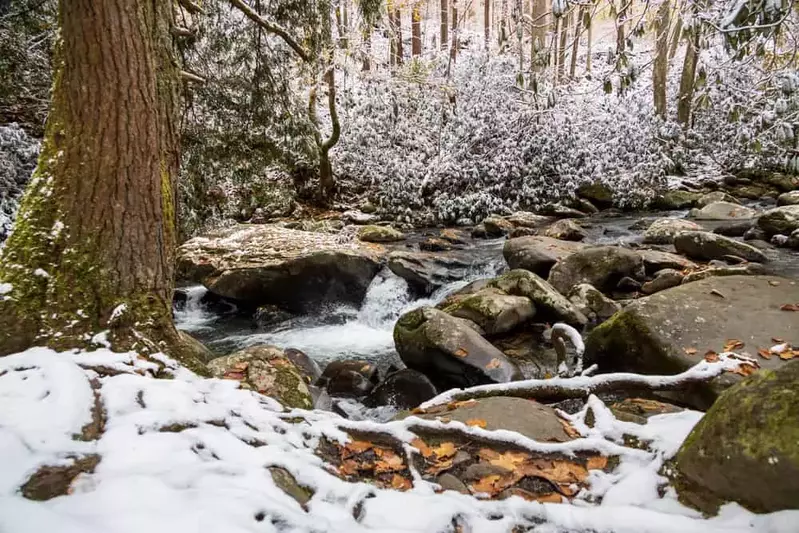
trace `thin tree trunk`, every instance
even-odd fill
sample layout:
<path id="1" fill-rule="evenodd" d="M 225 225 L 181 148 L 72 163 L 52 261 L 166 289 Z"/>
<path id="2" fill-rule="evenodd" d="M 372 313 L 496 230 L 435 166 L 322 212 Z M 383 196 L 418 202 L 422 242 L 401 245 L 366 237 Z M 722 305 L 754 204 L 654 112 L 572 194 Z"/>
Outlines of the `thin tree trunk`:
<path id="1" fill-rule="evenodd" d="M 558 74 L 559 70 L 558 66 L 560 53 L 559 52 L 560 35 L 562 22 L 562 16 L 558 17 L 555 17 L 555 25 L 552 38 L 552 46 L 551 46 L 553 57 L 552 61 L 553 71 L 554 85 L 557 85 L 559 81 Z"/>
<path id="2" fill-rule="evenodd" d="M 448 14 L 449 8 L 447 0 L 440 0 L 440 46 L 442 50 L 446 50 L 447 46 L 449 46 L 449 40 L 448 29 L 449 31 Z"/>
<path id="3" fill-rule="evenodd" d="M 451 22 L 452 38 L 450 53 L 450 59 L 452 63 L 456 62 L 459 43 L 458 40 L 458 33 L 459 29 L 458 24 L 458 0 L 452 0 L 452 20 Z"/>
<path id="4" fill-rule="evenodd" d="M 15 227 L 0 257 L 0 285 L 8 284 L 0 301 L 0 356 L 37 344 L 48 344 L 58 348 L 86 347 L 94 335 L 105 331 L 114 349 L 135 349 L 140 353 L 166 351 L 192 368 L 204 372 L 204 366 L 191 353 L 174 326 L 171 313 L 176 237 L 175 191 L 179 162 L 177 111 L 179 107 L 179 73 L 171 47 L 172 4 L 139 0 L 60 0 L 59 38 L 53 61 L 55 73 L 51 104 L 39 163 L 24 195 Z"/>
<path id="5" fill-rule="evenodd" d="M 491 0 L 484 0 L 484 43 L 485 51 L 488 52 L 490 45 L 490 8 Z"/>
<path id="6" fill-rule="evenodd" d="M 673 59 L 679 46 L 681 38 L 683 23 L 682 17 L 680 16 L 678 11 L 678 17 L 675 24 L 675 28 L 673 32 L 670 46 L 669 55 L 669 60 Z"/>
<path id="7" fill-rule="evenodd" d="M 696 70 L 698 61 L 699 41 L 700 36 L 698 24 L 691 31 L 687 44 L 680 84 L 678 100 L 678 122 L 686 129 L 690 122 L 692 111 L 693 96 L 695 85 Z"/>
<path id="8" fill-rule="evenodd" d="M 620 10 L 617 14 L 615 21 L 616 31 L 617 35 L 616 40 L 616 56 L 623 54 L 626 48 L 625 28 L 626 8 L 626 0 L 619 0 L 620 4 Z M 615 5 L 615 0 L 611 0 L 611 5 Z"/>
<path id="9" fill-rule="evenodd" d="M 575 79 L 577 58 L 579 46 L 579 39 L 581 31 L 581 24 L 585 14 L 585 7 L 581 6 L 577 14 L 577 17 L 574 23 L 574 36 L 572 42 L 572 51 L 570 67 L 570 78 Z"/>
<path id="10" fill-rule="evenodd" d="M 389 29 L 389 65 L 393 66 L 397 64 L 396 55 L 396 42 L 395 38 L 396 32 L 396 28 L 395 13 L 392 0 L 388 0 L 387 5 L 387 9 Z"/>
<path id="11" fill-rule="evenodd" d="M 396 7 L 394 20 L 396 24 L 396 51 L 397 65 L 402 65 L 404 61 L 403 41 L 402 36 L 401 11 L 398 7 L 397 9 Z"/>
<path id="12" fill-rule="evenodd" d="M 508 20 L 508 0 L 502 0 L 501 7 L 500 22 L 500 26 L 498 38 L 498 44 L 501 51 L 503 49 L 508 39 L 507 18 Z"/>
<path id="13" fill-rule="evenodd" d="M 563 81 L 565 73 L 566 50 L 570 21 L 572 14 L 571 10 L 568 10 L 562 17 L 558 48 L 558 80 Z"/>
<path id="14" fill-rule="evenodd" d="M 344 15 L 343 16 L 344 11 L 342 7 L 343 0 L 339 0 L 335 6 L 335 15 L 339 41 L 339 47 L 346 49 L 348 45 L 347 33 L 348 31 Z M 260 9 L 256 10 L 260 12 Z"/>
<path id="15" fill-rule="evenodd" d="M 592 52 L 593 30 L 593 20 L 592 11 L 588 11 L 588 14 L 585 21 L 587 28 L 586 60 L 586 73 L 590 75 L 592 70 Z"/>
<path id="16" fill-rule="evenodd" d="M 371 25 L 367 25 L 365 24 L 362 31 L 363 39 L 362 62 L 362 71 L 371 71 L 371 45 L 372 29 Z"/>
<path id="17" fill-rule="evenodd" d="M 669 23 L 671 6 L 669 0 L 663 0 L 658 10 L 655 23 L 656 27 L 656 51 L 653 68 L 653 95 L 655 114 L 665 119 L 667 114 L 666 86 L 668 66 L 669 30 Z"/>
<path id="18" fill-rule="evenodd" d="M 532 11 L 532 18 L 535 25 L 532 30 L 531 41 L 531 64 L 533 72 L 540 72 L 545 65 L 547 59 L 542 57 L 546 46 L 547 22 L 546 18 L 547 8 L 547 4 L 546 0 L 533 0 Z"/>
<path id="19" fill-rule="evenodd" d="M 523 35 L 523 7 L 522 0 L 516 0 L 516 30 L 518 43 L 519 65 L 519 72 L 517 78 L 517 83 L 519 87 L 524 87 L 524 58 Z"/>
<path id="20" fill-rule="evenodd" d="M 415 57 L 420 56 L 422 51 L 421 22 L 420 2 L 418 1 L 413 3 L 411 10 L 411 20 L 412 42 L 412 56 Z"/>

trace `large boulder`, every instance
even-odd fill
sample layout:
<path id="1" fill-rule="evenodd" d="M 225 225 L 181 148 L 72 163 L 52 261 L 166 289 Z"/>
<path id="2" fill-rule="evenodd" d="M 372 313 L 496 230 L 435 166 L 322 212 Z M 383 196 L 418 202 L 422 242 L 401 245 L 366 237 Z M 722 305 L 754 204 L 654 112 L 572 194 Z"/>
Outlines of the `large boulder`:
<path id="1" fill-rule="evenodd" d="M 799 190 L 796 191 L 788 192 L 782 194 L 778 197 L 777 202 L 778 206 L 799 205 Z"/>
<path id="2" fill-rule="evenodd" d="M 215 295 L 253 305 L 274 304 L 299 313 L 317 307 L 320 302 L 333 301 L 361 302 L 370 283 L 381 267 L 382 247 L 358 242 L 342 242 L 334 235 L 288 229 L 275 225 L 247 225 L 241 224 L 189 240 L 178 249 L 177 278 L 204 284 Z"/>
<path id="3" fill-rule="evenodd" d="M 587 283 L 604 292 L 608 292 L 614 290 L 621 279 L 628 277 L 638 280 L 643 280 L 645 273 L 642 256 L 633 251 L 625 248 L 608 246 L 586 248 L 570 255 L 561 260 L 552 268 L 548 280 L 551 285 L 562 294 L 568 294 L 574 286 L 583 283 Z"/>
<path id="4" fill-rule="evenodd" d="M 705 512 L 713 512 L 720 501 L 736 501 L 753 512 L 764 513 L 796 508 L 799 503 L 799 386 L 799 360 L 781 364 L 777 369 L 760 371 L 723 393 L 686 439 L 677 457 L 677 465 L 682 483 L 678 482 L 681 499 L 697 506 Z"/>
<path id="5" fill-rule="evenodd" d="M 313 405 L 311 395 L 302 372 L 279 347 L 266 345 L 256 345 L 229 355 L 211 360 L 208 364 L 209 369 L 216 378 L 239 380 L 242 388 L 253 390 L 275 399 L 288 408 L 312 409 Z"/>
<path id="6" fill-rule="evenodd" d="M 527 236 L 507 240 L 503 249 L 503 256 L 511 269 L 522 269 L 530 271 L 542 277 L 546 278 L 549 274 L 550 269 L 561 259 L 587 246 L 578 242 L 564 241 L 542 236 Z"/>
<path id="7" fill-rule="evenodd" d="M 768 348 L 774 344 L 773 337 L 799 346 L 799 322 L 795 313 L 779 310 L 783 304 L 799 301 L 799 282 L 784 278 L 768 276 L 731 276 L 709 278 L 662 291 L 629 304 L 619 313 L 592 331 L 586 339 L 586 364 L 597 363 L 606 371 L 627 371 L 648 374 L 673 374 L 681 372 L 696 364 L 707 351 L 721 352 L 731 339 L 739 339 L 746 344 L 742 350 L 755 355 L 759 348 Z M 702 409 L 709 407 L 720 391 L 734 383 L 734 377 L 728 374 L 705 384 L 695 386 L 682 400 Z M 775 368 L 784 363 L 777 357 L 759 360 L 762 367 Z"/>
<path id="8" fill-rule="evenodd" d="M 545 234 L 548 237 L 568 241 L 581 241 L 585 239 L 586 235 L 586 231 L 572 219 L 561 219 L 546 229 Z"/>
<path id="9" fill-rule="evenodd" d="M 538 313 L 538 318 L 553 321 L 562 321 L 579 328 L 587 324 L 587 318 L 573 304 L 546 281 L 532 272 L 521 269 L 515 269 L 489 282 L 489 286 L 500 290 L 508 294 L 525 297 L 533 303 Z"/>
<path id="10" fill-rule="evenodd" d="M 723 191 L 713 191 L 715 192 L 708 193 L 699 198 L 695 205 L 699 208 L 703 208 L 708 205 L 719 202 L 725 202 L 731 204 L 736 204 L 740 205 L 740 202 L 733 196 Z"/>
<path id="11" fill-rule="evenodd" d="M 497 216 L 490 216 L 483 220 L 482 225 L 485 229 L 486 237 L 502 237 L 511 231 L 515 227 L 512 223 L 505 219 Z"/>
<path id="12" fill-rule="evenodd" d="M 761 229 L 769 236 L 776 234 L 781 234 L 788 235 L 799 227 L 799 205 L 789 205 L 771 209 L 763 213 L 758 219 L 757 223 L 759 228 Z"/>
<path id="13" fill-rule="evenodd" d="M 525 228 L 536 229 L 550 224 L 556 220 L 553 217 L 535 214 L 535 213 L 524 211 L 518 211 L 504 218 L 516 228 Z"/>
<path id="14" fill-rule="evenodd" d="M 693 259 L 704 260 L 722 259 L 726 256 L 735 256 L 753 262 L 765 262 L 769 260 L 762 251 L 748 244 L 710 232 L 692 231 L 679 233 L 675 238 L 674 245 L 677 251 Z"/>
<path id="15" fill-rule="evenodd" d="M 747 219 L 754 219 L 757 215 L 757 210 L 734 203 L 726 202 L 715 202 L 691 213 L 696 220 L 719 221 L 723 221 Z"/>
<path id="16" fill-rule="evenodd" d="M 389 226 L 366 225 L 360 228 L 358 232 L 358 239 L 364 242 L 380 243 L 393 242 L 405 240 L 405 235 L 401 232 Z"/>
<path id="17" fill-rule="evenodd" d="M 646 230 L 643 237 L 643 242 L 647 244 L 671 244 L 677 234 L 683 231 L 697 231 L 703 229 L 699 225 L 691 221 L 683 219 L 666 218 L 662 218 L 654 221 Z"/>
<path id="18" fill-rule="evenodd" d="M 697 268 L 697 264 L 690 260 L 682 256 L 667 252 L 657 250 L 643 249 L 637 251 L 643 260 L 647 275 L 651 275 L 664 269 L 688 270 Z"/>
<path id="19" fill-rule="evenodd" d="M 465 297 L 443 310 L 453 316 L 470 320 L 482 328 L 489 335 L 505 333 L 530 320 L 535 314 L 535 308 L 530 300 L 523 296 L 514 296 L 495 288 L 486 288 Z"/>
<path id="20" fill-rule="evenodd" d="M 364 405 L 371 407 L 383 406 L 387 405 L 402 409 L 412 409 L 437 395 L 437 390 L 429 378 L 420 372 L 406 368 L 389 374 L 364 400 Z"/>
<path id="21" fill-rule="evenodd" d="M 459 259 L 455 257 L 438 253 L 395 251 L 388 255 L 388 268 L 396 275 L 406 280 L 411 288 L 421 294 L 428 295 L 437 289 L 452 282 L 461 280 L 468 276 L 472 265 L 469 261 Z"/>
<path id="22" fill-rule="evenodd" d="M 421 307 L 401 316 L 394 328 L 394 340 L 397 351 L 407 367 L 424 373 L 434 384 L 438 390 L 492 383 L 502 383 L 523 378 L 520 371 L 503 353 L 482 337 L 476 325 L 467 320 L 454 317 L 442 311 L 428 307 Z"/>

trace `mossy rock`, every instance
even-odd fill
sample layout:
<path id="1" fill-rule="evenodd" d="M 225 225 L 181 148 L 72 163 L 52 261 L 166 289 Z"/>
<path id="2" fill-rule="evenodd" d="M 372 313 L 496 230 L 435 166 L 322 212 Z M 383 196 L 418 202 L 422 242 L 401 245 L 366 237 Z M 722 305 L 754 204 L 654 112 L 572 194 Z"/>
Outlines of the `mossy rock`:
<path id="1" fill-rule="evenodd" d="M 686 482 L 677 484 L 682 500 L 700 507 L 704 512 L 713 513 L 715 505 L 710 505 L 708 493 L 723 501 L 735 501 L 754 512 L 772 512 L 799 507 L 799 387 L 799 360 L 789 362 L 774 370 L 764 370 L 749 377 L 722 395 L 686 439 L 677 457 L 677 469 Z"/>
<path id="2" fill-rule="evenodd" d="M 359 229 L 358 236 L 359 240 L 365 242 L 380 243 L 393 242 L 405 240 L 406 236 L 401 232 L 389 226 L 366 225 Z"/>
<path id="3" fill-rule="evenodd" d="M 471 295 L 465 297 L 443 310 L 451 315 L 471 320 L 477 324 L 488 334 L 499 334 L 508 332 L 531 319 L 535 314 L 535 308 L 530 300 L 523 296 L 513 296 L 495 288 L 485 288 Z"/>
<path id="4" fill-rule="evenodd" d="M 544 318 L 555 321 L 563 321 L 576 327 L 581 327 L 587 324 L 587 318 L 564 296 L 546 281 L 534 273 L 521 269 L 514 269 L 491 281 L 489 285 L 508 294 L 527 297 L 532 302 Z"/>
<path id="5" fill-rule="evenodd" d="M 312 398 L 302 373 L 282 350 L 274 346 L 260 345 L 244 349 L 227 356 L 214 359 L 207 365 L 215 377 L 239 380 L 242 388 L 253 390 L 273 398 L 286 407 L 308 409 L 314 408 Z"/>
<path id="6" fill-rule="evenodd" d="M 701 197 L 700 193 L 678 190 L 672 190 L 663 193 L 654 200 L 654 207 L 658 209 L 669 210 L 676 210 L 694 207 Z"/>
<path id="7" fill-rule="evenodd" d="M 611 188 L 599 181 L 596 181 L 591 183 L 580 186 L 577 190 L 577 195 L 582 198 L 586 199 L 599 206 L 604 207 L 610 207 L 613 203 L 613 192 Z"/>
<path id="8" fill-rule="evenodd" d="M 645 270 L 642 257 L 634 251 L 625 248 L 612 246 L 598 246 L 583 249 L 559 261 L 551 270 L 547 281 L 558 291 L 562 294 L 568 294 L 573 287 L 581 283 L 587 283 L 606 293 L 615 290 L 619 281 L 624 277 L 628 277 L 642 281 L 645 275 Z"/>
<path id="9" fill-rule="evenodd" d="M 781 234 L 788 235 L 799 227 L 799 205 L 789 205 L 771 209 L 763 213 L 758 219 L 757 223 L 759 228 L 763 230 L 768 235 Z"/>

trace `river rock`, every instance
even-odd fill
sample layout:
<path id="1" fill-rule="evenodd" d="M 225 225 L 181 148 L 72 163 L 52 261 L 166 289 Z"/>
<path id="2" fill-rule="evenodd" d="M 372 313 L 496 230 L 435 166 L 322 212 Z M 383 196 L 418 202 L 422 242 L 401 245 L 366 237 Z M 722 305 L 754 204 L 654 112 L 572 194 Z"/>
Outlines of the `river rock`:
<path id="1" fill-rule="evenodd" d="M 766 186 L 754 184 L 743 184 L 732 189 L 732 192 L 738 197 L 751 200 L 760 200 L 772 196 L 777 196 L 778 192 L 773 188 Z"/>
<path id="2" fill-rule="evenodd" d="M 587 318 L 573 304 L 546 281 L 532 272 L 521 269 L 514 269 L 489 282 L 489 286 L 496 288 L 508 294 L 525 297 L 533 303 L 538 313 L 538 318 L 553 321 L 562 321 L 579 328 L 587 324 Z"/>
<path id="3" fill-rule="evenodd" d="M 328 363 L 319 379 L 317 380 L 316 385 L 325 387 L 330 396 L 360 398 L 370 393 L 378 381 L 377 367 L 366 361 L 360 360 L 339 360 Z"/>
<path id="4" fill-rule="evenodd" d="M 788 192 L 782 194 L 777 198 L 777 202 L 778 206 L 799 205 L 799 190 L 796 191 Z"/>
<path id="5" fill-rule="evenodd" d="M 586 248 L 570 255 L 559 261 L 551 270 L 548 281 L 560 294 L 568 294 L 573 287 L 581 283 L 588 283 L 605 293 L 614 290 L 621 279 L 628 276 L 634 279 L 643 279 L 645 274 L 642 256 L 633 251 L 625 248 L 609 246 L 599 246 Z"/>
<path id="6" fill-rule="evenodd" d="M 311 384 L 316 383 L 321 376 L 322 372 L 317 362 L 312 359 L 305 353 L 297 349 L 292 348 L 288 348 L 284 350 L 284 356 L 291 361 L 300 372 L 307 383 Z"/>
<path id="7" fill-rule="evenodd" d="M 579 186 L 576 192 L 579 197 L 590 201 L 596 205 L 605 208 L 612 206 L 614 197 L 612 189 L 608 186 L 599 181 L 595 181 Z"/>
<path id="8" fill-rule="evenodd" d="M 758 227 L 764 231 L 769 236 L 776 234 L 789 234 L 799 227 L 799 205 L 789 205 L 771 209 L 763 213 L 757 220 Z"/>
<path id="9" fill-rule="evenodd" d="M 653 280 L 647 282 L 642 285 L 641 292 L 648 295 L 679 285 L 682 283 L 684 276 L 682 273 L 676 270 L 667 268 L 657 272 Z"/>
<path id="10" fill-rule="evenodd" d="M 453 316 L 470 320 L 477 324 L 489 335 L 505 333 L 530 320 L 535 314 L 535 308 L 530 300 L 523 296 L 514 296 L 493 287 L 489 287 L 464 297 L 452 305 L 443 310 Z"/>
<path id="11" fill-rule="evenodd" d="M 379 215 L 367 213 L 355 210 L 350 210 L 345 212 L 341 215 L 341 219 L 345 224 L 364 225 L 369 225 L 378 222 L 380 219 Z"/>
<path id="12" fill-rule="evenodd" d="M 274 225 L 245 225 L 241 224 L 191 239 L 178 248 L 177 272 L 178 278 L 201 283 L 211 292 L 223 297 L 253 305 L 274 304 L 292 311 L 300 312 L 317 308 L 320 303 L 330 301 L 360 304 L 370 283 L 381 267 L 380 261 L 385 252 L 382 247 L 354 241 L 342 242 L 334 235 L 293 230 Z"/>
<path id="13" fill-rule="evenodd" d="M 540 210 L 543 215 L 559 218 L 582 218 L 586 217 L 586 214 L 574 208 L 563 205 L 559 203 L 554 204 L 547 204 Z"/>
<path id="14" fill-rule="evenodd" d="M 681 232 L 675 237 L 674 244 L 677 251 L 693 259 L 704 260 L 722 259 L 723 257 L 731 255 L 740 257 L 748 261 L 757 262 L 765 262 L 769 260 L 764 253 L 751 245 L 709 232 L 699 231 Z"/>
<path id="15" fill-rule="evenodd" d="M 507 237 L 511 239 L 519 237 L 532 236 L 538 235 L 539 231 L 538 229 L 527 227 L 516 227 L 510 231 Z"/>
<path id="16" fill-rule="evenodd" d="M 713 229 L 713 233 L 714 233 L 728 237 L 743 237 L 755 224 L 757 220 L 751 219 L 741 221 L 729 221 L 721 224 Z"/>
<path id="17" fill-rule="evenodd" d="M 767 348 L 773 345 L 772 338 L 779 338 L 799 346 L 799 321 L 794 313 L 779 310 L 781 305 L 791 302 L 799 302 L 799 281 L 770 276 L 732 276 L 706 279 L 665 290 L 628 304 L 623 310 L 591 332 L 586 339 L 586 364 L 597 363 L 606 371 L 627 371 L 648 374 L 673 374 L 681 372 L 696 364 L 707 351 L 721 352 L 729 339 L 739 339 L 746 343 L 742 350 L 754 355 L 759 348 Z M 734 383 L 738 376 L 726 374 L 707 383 L 694 386 L 681 397 L 683 401 L 699 409 L 707 409 L 721 391 Z M 760 366 L 774 368 L 784 363 L 777 356 L 767 360 L 759 358 Z"/>
<path id="18" fill-rule="evenodd" d="M 412 289 L 427 296 L 437 289 L 449 283 L 463 279 L 469 274 L 471 263 L 454 257 L 437 253 L 395 251 L 388 255 L 388 268 L 396 275 L 406 280 Z"/>
<path id="19" fill-rule="evenodd" d="M 581 241 L 585 239 L 586 235 L 585 231 L 573 220 L 569 219 L 561 219 L 546 229 L 545 234 L 548 237 L 568 241 Z"/>
<path id="20" fill-rule="evenodd" d="M 401 232 L 389 226 L 384 226 L 368 225 L 360 228 L 358 232 L 358 239 L 364 242 L 381 243 L 393 242 L 405 240 L 405 235 Z"/>
<path id="21" fill-rule="evenodd" d="M 715 192 L 708 193 L 702 196 L 697 200 L 696 207 L 703 208 L 708 205 L 719 202 L 723 202 L 731 204 L 736 204 L 740 205 L 740 203 L 734 196 L 722 191 L 713 191 Z"/>
<path id="22" fill-rule="evenodd" d="M 702 229 L 699 225 L 691 221 L 683 219 L 665 218 L 661 218 L 651 223 L 644 233 L 643 240 L 644 244 L 672 244 L 676 234 L 683 231 L 698 231 Z"/>
<path id="23" fill-rule="evenodd" d="M 664 269 L 684 270 L 697 268 L 697 264 L 690 260 L 682 256 L 675 254 L 657 250 L 643 249 L 637 251 L 642 258 L 644 263 L 645 269 L 647 275 L 652 275 Z"/>
<path id="24" fill-rule="evenodd" d="M 691 213 L 692 218 L 697 220 L 718 221 L 723 221 L 747 219 L 754 219 L 757 215 L 757 210 L 737 204 L 728 202 L 714 202 L 696 211 Z"/>
<path id="25" fill-rule="evenodd" d="M 419 243 L 419 250 L 426 252 L 439 252 L 452 250 L 454 246 L 452 243 L 446 240 L 437 238 L 429 238 Z"/>
<path id="26" fill-rule="evenodd" d="M 685 284 L 690 283 L 711 277 L 735 276 L 742 275 L 760 275 L 765 273 L 765 269 L 763 265 L 759 263 L 749 263 L 732 266 L 726 264 L 692 272 L 684 276 L 681 283 Z"/>
<path id="27" fill-rule="evenodd" d="M 780 173 L 774 173 L 764 177 L 763 181 L 782 192 L 790 192 L 799 189 L 799 176 L 793 176 Z"/>
<path id="28" fill-rule="evenodd" d="M 239 351 L 227 356 L 214 359 L 208 363 L 208 368 L 215 377 L 238 380 L 243 388 L 253 390 L 275 399 L 288 408 L 312 409 L 313 404 L 310 392 L 302 373 L 280 348 L 267 345 L 258 345 Z"/>
<path id="29" fill-rule="evenodd" d="M 542 236 L 529 236 L 510 239 L 506 241 L 503 250 L 503 256 L 511 269 L 522 269 L 530 271 L 544 278 L 548 276 L 551 268 L 561 259 L 585 247 L 582 243 L 560 240 Z"/>
<path id="30" fill-rule="evenodd" d="M 664 193 L 657 197 L 654 202 L 654 206 L 659 209 L 668 210 L 676 210 L 689 208 L 695 206 L 697 202 L 702 195 L 698 193 L 679 190 L 672 190 Z"/>
<path id="31" fill-rule="evenodd" d="M 439 238 L 450 243 L 454 245 L 462 245 L 468 243 L 468 238 L 466 234 L 462 231 L 455 229 L 449 228 L 445 228 L 440 231 Z"/>
<path id="32" fill-rule="evenodd" d="M 549 225 L 555 221 L 554 217 L 539 215 L 531 212 L 523 211 L 516 212 L 506 217 L 506 220 L 512 224 L 517 228 L 526 228 L 537 229 Z"/>
<path id="33" fill-rule="evenodd" d="M 569 300 L 579 311 L 593 322 L 600 322 L 609 318 L 621 309 L 621 305 L 606 296 L 600 291 L 591 285 L 586 283 L 582 283 L 573 287 L 569 294 Z"/>
<path id="34" fill-rule="evenodd" d="M 487 237 L 491 237 L 495 238 L 504 236 L 511 231 L 514 227 L 512 223 L 505 219 L 497 216 L 486 217 L 482 223 L 485 229 Z"/>
<path id="35" fill-rule="evenodd" d="M 271 304 L 265 304 L 257 308 L 253 318 L 257 328 L 267 328 L 289 320 L 295 316 L 293 314 L 278 306 Z"/>
<path id="36" fill-rule="evenodd" d="M 722 394 L 685 440 L 677 457 L 677 467 L 683 482 L 677 484 L 682 500 L 696 505 L 705 512 L 714 512 L 721 501 L 736 501 L 753 512 L 764 513 L 796 508 L 799 501 L 799 371 L 799 360 L 781 364 L 778 368 L 756 373 Z"/>
<path id="37" fill-rule="evenodd" d="M 401 409 L 412 409 L 437 395 L 437 390 L 429 378 L 420 372 L 406 368 L 389 374 L 369 395 L 363 402 L 367 407 L 392 406 Z"/>
<path id="38" fill-rule="evenodd" d="M 795 229 L 789 237 L 786 243 L 786 247 L 794 249 L 799 250 L 799 229 Z"/>
<path id="39" fill-rule="evenodd" d="M 397 351 L 407 367 L 424 373 L 434 384 L 438 390 L 492 383 L 503 383 L 523 378 L 516 365 L 506 358 L 504 354 L 480 335 L 468 320 L 453 317 L 442 311 L 429 307 L 421 307 L 401 316 L 394 328 L 394 340 Z"/>

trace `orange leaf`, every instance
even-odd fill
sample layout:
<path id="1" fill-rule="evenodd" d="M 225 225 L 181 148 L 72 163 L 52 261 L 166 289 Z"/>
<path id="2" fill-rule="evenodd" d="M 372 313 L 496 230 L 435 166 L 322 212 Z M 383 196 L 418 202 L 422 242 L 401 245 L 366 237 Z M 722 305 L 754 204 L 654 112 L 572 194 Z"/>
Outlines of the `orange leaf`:
<path id="1" fill-rule="evenodd" d="M 405 465 L 401 457 L 396 454 L 392 450 L 380 448 L 375 448 L 375 452 L 379 459 L 375 464 L 375 472 L 378 473 L 401 470 L 405 469 Z"/>
<path id="2" fill-rule="evenodd" d="M 432 449 L 421 439 L 417 437 L 413 440 L 410 444 L 420 452 L 424 458 L 430 457 L 433 453 Z"/>
<path id="3" fill-rule="evenodd" d="M 728 352 L 734 350 L 743 348 L 745 345 L 745 343 L 737 339 L 730 339 L 726 341 L 724 347 L 724 351 Z"/>
<path id="4" fill-rule="evenodd" d="M 771 356 L 771 352 L 768 349 L 760 348 L 758 350 L 758 355 L 765 359 L 770 359 L 772 355 Z"/>
<path id="5" fill-rule="evenodd" d="M 559 419 L 559 421 L 567 435 L 572 438 L 580 438 L 582 435 L 565 420 Z"/>
<path id="6" fill-rule="evenodd" d="M 497 368 L 501 366 L 501 361 L 497 358 L 493 358 L 486 366 L 485 368 L 489 370 Z"/>
<path id="7" fill-rule="evenodd" d="M 696 354 L 698 350 L 696 348 L 690 347 L 692 348 L 685 348 L 684 350 L 686 354 L 690 355 L 694 355 Z"/>
<path id="8" fill-rule="evenodd" d="M 554 492 L 545 495 L 537 496 L 535 500 L 542 503 L 563 503 L 563 497 L 559 494 Z"/>
<path id="9" fill-rule="evenodd" d="M 492 495 L 499 491 L 497 488 L 497 484 L 499 481 L 501 476 L 497 475 L 489 475 L 471 484 L 471 488 L 473 492 L 478 493 L 484 493 Z"/>
<path id="10" fill-rule="evenodd" d="M 360 454 L 373 448 L 375 446 L 371 443 L 366 441 L 353 441 L 346 444 L 342 450 L 342 458 L 346 459 L 355 455 Z"/>
<path id="11" fill-rule="evenodd" d="M 779 354 L 780 359 L 783 360 L 789 360 L 799 355 L 799 351 L 794 351 L 789 349 L 784 351 Z"/>
<path id="12" fill-rule="evenodd" d="M 434 448 L 433 447 L 433 452 L 436 458 L 440 459 L 454 456 L 458 450 L 452 442 L 445 442 Z"/>
<path id="13" fill-rule="evenodd" d="M 402 476 L 398 474 L 393 474 L 391 481 L 391 488 L 398 490 L 404 491 L 410 489 L 412 485 L 411 481 Z"/>
<path id="14" fill-rule="evenodd" d="M 588 459 L 586 464 L 586 468 L 590 470 L 603 470 L 607 465 L 608 461 L 607 457 L 601 456 L 595 456 Z"/>
<path id="15" fill-rule="evenodd" d="M 484 429 L 487 425 L 486 421 L 482 419 L 470 419 L 466 421 L 466 425 L 479 427 Z"/>
<path id="16" fill-rule="evenodd" d="M 523 452 L 508 451 L 489 461 L 491 465 L 499 467 L 505 470 L 512 471 L 516 470 L 518 466 L 524 463 L 530 459 L 530 455 Z"/>
<path id="17" fill-rule="evenodd" d="M 462 358 L 468 356 L 468 352 L 465 350 L 461 348 L 458 348 L 454 353 L 455 356 Z"/>
<path id="18" fill-rule="evenodd" d="M 799 312 L 799 304 L 785 304 L 780 307 L 780 310 L 784 311 Z"/>
<path id="19" fill-rule="evenodd" d="M 451 403 L 447 405 L 452 407 L 454 409 L 462 407 L 477 405 L 478 404 L 477 400 L 473 399 L 472 399 L 467 400 L 450 402 Z"/>
<path id="20" fill-rule="evenodd" d="M 708 351 L 705 355 L 705 360 L 708 362 L 717 362 L 719 361 L 719 357 L 717 353 L 713 351 Z"/>
<path id="21" fill-rule="evenodd" d="M 346 475 L 356 475 L 359 469 L 359 465 L 356 461 L 352 460 L 346 460 L 338 467 L 339 473 Z"/>

